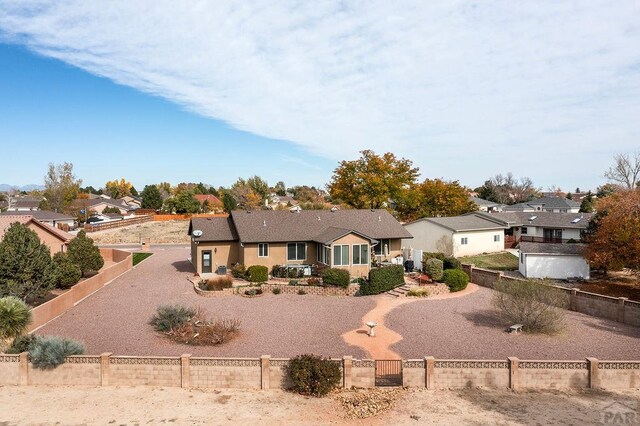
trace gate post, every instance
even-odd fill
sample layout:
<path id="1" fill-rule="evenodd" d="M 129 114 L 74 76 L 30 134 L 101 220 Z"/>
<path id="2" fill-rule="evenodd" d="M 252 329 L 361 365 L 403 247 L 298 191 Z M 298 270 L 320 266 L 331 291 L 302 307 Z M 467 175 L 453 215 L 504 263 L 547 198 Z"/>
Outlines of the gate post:
<path id="1" fill-rule="evenodd" d="M 435 362 L 435 358 L 431 356 L 427 356 L 425 359 L 425 387 L 428 389 L 434 389 L 434 378 Z"/>
<path id="2" fill-rule="evenodd" d="M 343 356 L 343 388 L 348 389 L 352 388 L 352 366 L 353 360 L 352 356 Z"/>

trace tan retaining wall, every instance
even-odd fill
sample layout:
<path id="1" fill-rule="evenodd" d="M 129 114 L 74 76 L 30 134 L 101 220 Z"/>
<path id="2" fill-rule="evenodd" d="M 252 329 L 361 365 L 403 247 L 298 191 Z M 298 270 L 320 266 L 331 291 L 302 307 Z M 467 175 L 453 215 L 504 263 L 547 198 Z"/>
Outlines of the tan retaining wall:
<path id="1" fill-rule="evenodd" d="M 33 320 L 28 329 L 28 332 L 32 332 L 71 308 L 88 296 L 103 287 L 108 283 L 132 268 L 132 254 L 129 252 L 107 248 L 101 248 L 100 253 L 105 261 L 112 261 L 116 263 L 103 269 L 100 273 L 87 279 L 81 281 L 75 285 L 68 291 L 32 309 Z"/>
<path id="2" fill-rule="evenodd" d="M 621 297 L 617 298 L 559 286 L 551 286 L 567 293 L 567 298 L 560 307 L 593 316 L 607 319 L 635 326 L 640 326 L 640 302 L 630 301 L 626 298 Z M 469 275 L 470 281 L 484 287 L 493 288 L 494 284 L 500 280 L 512 283 L 516 286 L 520 279 L 504 276 L 502 272 L 483 269 L 467 264 L 463 264 L 462 269 Z"/>
<path id="3" fill-rule="evenodd" d="M 98 356 L 69 356 L 65 363 L 53 369 L 47 370 L 37 369 L 27 361 L 27 353 L 17 355 L 0 355 L 0 385 L 76 385 L 149 386 L 256 389 L 285 388 L 289 386 L 286 370 L 289 360 L 267 356 L 256 358 L 208 358 L 192 357 L 187 354 L 180 357 L 137 357 L 113 356 L 109 353 Z M 514 357 L 503 360 L 436 360 L 431 356 L 421 360 L 403 360 L 403 385 L 411 387 L 426 387 L 431 389 L 480 387 L 495 388 L 586 388 L 623 389 L 640 388 L 640 361 L 601 361 L 591 358 L 581 361 L 559 361 L 529 360 L 521 361 Z M 359 360 L 346 356 L 341 359 L 332 360 L 340 365 L 343 387 L 374 388 L 376 381 L 375 360 Z"/>

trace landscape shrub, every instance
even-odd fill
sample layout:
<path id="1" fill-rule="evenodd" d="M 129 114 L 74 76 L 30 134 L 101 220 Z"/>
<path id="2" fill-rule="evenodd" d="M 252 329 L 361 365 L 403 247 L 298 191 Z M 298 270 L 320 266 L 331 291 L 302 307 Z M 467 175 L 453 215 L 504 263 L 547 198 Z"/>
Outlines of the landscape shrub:
<path id="1" fill-rule="evenodd" d="M 290 360 L 286 370 L 292 384 L 292 390 L 305 395 L 324 396 L 339 385 L 341 381 L 341 374 L 339 365 L 337 362 L 314 355 L 299 355 Z"/>
<path id="2" fill-rule="evenodd" d="M 34 334 L 26 334 L 28 335 L 23 335 L 16 337 L 13 341 L 11 345 L 5 352 L 8 354 L 19 354 L 25 352 L 29 352 L 32 346 L 35 342 L 38 336 Z"/>
<path id="3" fill-rule="evenodd" d="M 436 281 L 440 281 L 443 277 L 443 273 L 444 265 L 442 260 L 435 258 L 431 258 L 426 261 L 424 265 L 423 270 L 430 278 Z"/>
<path id="4" fill-rule="evenodd" d="M 407 296 L 412 297 L 428 297 L 430 294 L 429 290 L 425 288 L 411 288 L 406 294 Z"/>
<path id="5" fill-rule="evenodd" d="M 459 291 L 464 290 L 467 286 L 469 279 L 468 275 L 463 271 L 459 269 L 449 269 L 444 271 L 443 276 L 443 280 L 445 284 L 449 287 L 450 292 L 455 292 Z"/>
<path id="6" fill-rule="evenodd" d="M 34 367 L 44 369 L 51 369 L 65 362 L 65 357 L 73 355 L 82 355 L 85 351 L 84 345 L 76 341 L 69 339 L 56 336 L 38 336 L 35 341 L 30 345 L 29 356 L 30 360 Z"/>
<path id="7" fill-rule="evenodd" d="M 79 266 L 72 261 L 66 253 L 62 252 L 58 252 L 53 257 L 53 261 L 55 265 L 56 285 L 59 288 L 65 289 L 69 288 L 78 282 L 82 276 L 82 272 Z"/>
<path id="8" fill-rule="evenodd" d="M 199 286 L 202 290 L 209 291 L 221 291 L 224 289 L 233 287 L 233 280 L 231 277 L 223 276 L 224 277 L 215 278 L 201 281 Z"/>
<path id="9" fill-rule="evenodd" d="M 369 279 L 367 283 L 360 286 L 360 295 L 373 295 L 383 293 L 403 284 L 404 284 L 404 269 L 402 265 L 394 265 L 371 269 L 369 273 Z"/>
<path id="10" fill-rule="evenodd" d="M 264 282 L 268 281 L 268 269 L 266 266 L 258 265 L 251 265 L 247 270 L 247 277 L 250 282 Z"/>
<path id="11" fill-rule="evenodd" d="M 244 294 L 251 297 L 258 295 L 260 295 L 263 293 L 262 289 L 258 288 L 252 288 L 244 291 Z"/>
<path id="12" fill-rule="evenodd" d="M 13 339 L 21 335 L 32 321 L 32 314 L 30 308 L 19 298 L 12 296 L 7 296 L 9 297 L 0 298 L 0 340 Z"/>
<path id="13" fill-rule="evenodd" d="M 327 285 L 338 286 L 342 288 L 347 288 L 349 284 L 350 280 L 350 274 L 348 270 L 336 268 L 327 268 L 322 271 L 322 279 L 323 283 Z"/>
<path id="14" fill-rule="evenodd" d="M 351 283 L 362 285 L 366 284 L 366 280 L 365 277 L 358 277 L 353 279 L 352 278 Z"/>
<path id="15" fill-rule="evenodd" d="M 94 243 L 93 239 L 87 237 L 85 231 L 81 230 L 74 239 L 71 240 L 68 246 L 67 254 L 70 260 L 79 267 L 84 276 L 87 272 L 94 272 L 103 267 L 104 261 L 100 253 L 99 249 Z"/>
<path id="16" fill-rule="evenodd" d="M 307 293 L 304 289 L 300 288 L 297 293 L 299 295 L 306 295 Z"/>
<path id="17" fill-rule="evenodd" d="M 278 287 L 274 288 L 273 287 L 272 293 L 275 295 L 279 295 L 281 293 L 281 289 Z"/>
<path id="18" fill-rule="evenodd" d="M 522 324 L 523 331 L 535 333 L 554 334 L 560 332 L 564 325 L 564 310 L 559 307 L 567 304 L 567 296 L 562 290 L 531 280 L 525 280 L 515 283 L 499 280 L 494 286 L 493 306 L 499 318 L 505 321 L 505 325 Z"/>
<path id="19" fill-rule="evenodd" d="M 209 319 L 202 309 L 196 309 L 194 316 L 188 321 L 171 329 L 167 334 L 173 340 L 178 343 L 192 345 L 216 345 L 228 342 L 236 336 L 240 330 L 241 321 L 238 319 Z"/>
<path id="20" fill-rule="evenodd" d="M 444 270 L 453 269 L 461 269 L 462 264 L 461 261 L 453 257 L 446 257 L 443 261 L 443 268 Z"/>
<path id="21" fill-rule="evenodd" d="M 196 315 L 196 309 L 192 308 L 188 308 L 181 305 L 164 305 L 157 308 L 157 312 L 152 318 L 150 322 L 154 327 L 156 331 L 163 332 L 168 332 L 174 328 L 184 324 L 191 320 Z"/>
<path id="22" fill-rule="evenodd" d="M 322 284 L 322 281 L 317 277 L 312 277 L 314 276 L 307 278 L 307 285 L 318 286 Z"/>
<path id="23" fill-rule="evenodd" d="M 245 266 L 241 263 L 237 263 L 231 266 L 231 273 L 234 278 L 242 279 L 246 279 L 247 275 L 247 272 Z"/>
<path id="24" fill-rule="evenodd" d="M 293 280 L 290 280 L 288 284 L 292 286 L 296 286 L 299 285 L 299 281 L 295 279 L 291 279 Z"/>
<path id="25" fill-rule="evenodd" d="M 422 256 L 422 262 L 423 271 L 425 267 L 425 263 L 430 259 L 434 258 L 439 260 L 444 261 L 445 257 L 444 253 L 440 252 L 424 252 Z"/>
<path id="26" fill-rule="evenodd" d="M 301 268 L 288 268 L 283 265 L 273 265 L 271 275 L 277 278 L 302 278 L 304 275 L 304 270 Z"/>

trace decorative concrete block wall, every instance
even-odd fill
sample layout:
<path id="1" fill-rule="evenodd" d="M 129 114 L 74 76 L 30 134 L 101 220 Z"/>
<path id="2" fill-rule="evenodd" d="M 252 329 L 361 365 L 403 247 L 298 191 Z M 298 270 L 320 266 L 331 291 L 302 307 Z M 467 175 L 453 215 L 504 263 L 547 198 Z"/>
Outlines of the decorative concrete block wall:
<path id="1" fill-rule="evenodd" d="M 78 356 L 67 358 L 64 364 L 52 369 L 42 369 L 36 368 L 31 364 L 28 365 L 28 385 L 84 385 L 101 386 L 101 365 L 99 356 Z"/>
<path id="2" fill-rule="evenodd" d="M 191 387 L 205 388 L 216 388 L 261 389 L 261 363 L 259 359 L 236 359 L 190 358 L 190 383 Z"/>
<path id="3" fill-rule="evenodd" d="M 111 357 L 108 364 L 109 385 L 138 386 L 157 386 L 178 387 L 182 387 L 182 375 L 180 358 L 162 357 L 147 358 L 145 357 Z"/>
<path id="4" fill-rule="evenodd" d="M 433 388 L 437 389 L 450 388 L 486 387 L 495 388 L 509 388 L 509 361 L 505 360 L 472 360 L 468 361 L 452 360 L 435 360 L 434 364 L 433 381 Z"/>
<path id="5" fill-rule="evenodd" d="M 375 360 L 353 360 L 352 364 L 351 373 L 351 384 L 353 387 L 364 388 L 370 388 L 375 387 Z"/>
<path id="6" fill-rule="evenodd" d="M 19 355 L 0 355 L 0 386 L 7 385 L 20 385 L 20 359 Z"/>
<path id="7" fill-rule="evenodd" d="M 589 388 L 589 374 L 588 363 L 585 361 L 519 361 L 519 387 L 527 388 L 553 389 L 558 388 Z"/>

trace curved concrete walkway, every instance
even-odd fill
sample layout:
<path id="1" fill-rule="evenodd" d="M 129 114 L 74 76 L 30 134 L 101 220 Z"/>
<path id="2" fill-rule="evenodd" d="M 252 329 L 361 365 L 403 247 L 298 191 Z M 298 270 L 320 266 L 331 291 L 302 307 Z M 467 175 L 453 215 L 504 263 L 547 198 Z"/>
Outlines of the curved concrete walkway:
<path id="1" fill-rule="evenodd" d="M 478 290 L 478 286 L 470 282 L 466 289 L 462 291 L 453 293 L 437 295 L 426 298 L 405 297 L 401 298 L 391 298 L 386 295 L 381 295 L 375 296 L 376 302 L 376 306 L 362 317 L 362 327 L 345 333 L 342 336 L 346 343 L 362 348 L 368 354 L 370 359 L 403 359 L 400 355 L 389 348 L 404 337 L 393 330 L 386 327 L 384 322 L 386 315 L 399 306 L 407 303 L 420 302 L 428 302 L 434 300 L 451 299 L 466 296 Z M 374 321 L 378 324 L 375 328 L 375 337 L 369 337 L 366 322 Z"/>

